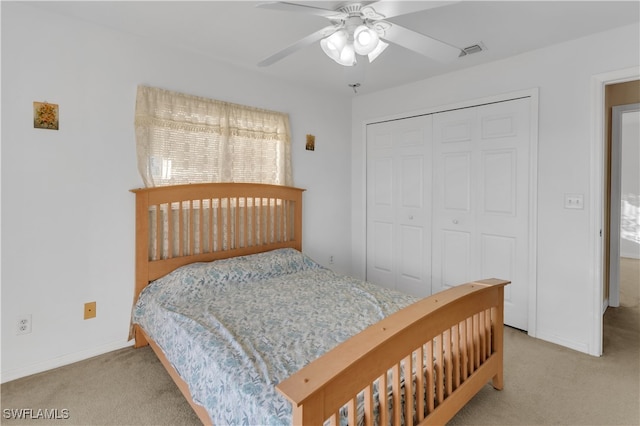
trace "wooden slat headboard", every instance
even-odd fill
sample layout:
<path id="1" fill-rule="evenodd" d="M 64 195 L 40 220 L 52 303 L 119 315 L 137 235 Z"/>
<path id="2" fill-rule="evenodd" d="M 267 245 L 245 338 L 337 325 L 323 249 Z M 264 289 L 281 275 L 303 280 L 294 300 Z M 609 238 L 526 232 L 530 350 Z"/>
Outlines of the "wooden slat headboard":
<path id="1" fill-rule="evenodd" d="M 277 185 L 238 183 L 208 183 L 135 189 L 136 201 L 136 263 L 134 304 L 142 290 L 149 282 L 163 276 L 179 267 L 187 264 L 258 253 L 275 249 L 289 247 L 302 251 L 302 189 Z"/>

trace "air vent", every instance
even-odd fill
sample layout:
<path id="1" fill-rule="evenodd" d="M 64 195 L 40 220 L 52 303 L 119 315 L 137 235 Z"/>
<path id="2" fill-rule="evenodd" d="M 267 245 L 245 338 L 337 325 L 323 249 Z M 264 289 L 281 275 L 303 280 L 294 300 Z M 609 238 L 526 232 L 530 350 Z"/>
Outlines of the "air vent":
<path id="1" fill-rule="evenodd" d="M 459 56 L 461 56 L 460 57 L 477 53 L 478 53 L 487 49 L 481 41 L 480 43 L 476 44 L 463 48 Z"/>

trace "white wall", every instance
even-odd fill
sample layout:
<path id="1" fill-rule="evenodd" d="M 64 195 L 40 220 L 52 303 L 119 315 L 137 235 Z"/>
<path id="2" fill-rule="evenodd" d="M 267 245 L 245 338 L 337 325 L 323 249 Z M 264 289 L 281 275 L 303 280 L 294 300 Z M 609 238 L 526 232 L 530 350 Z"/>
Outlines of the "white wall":
<path id="1" fill-rule="evenodd" d="M 639 26 L 633 25 L 512 57 L 508 59 L 428 79 L 412 84 L 355 98 L 352 111 L 352 194 L 352 246 L 353 274 L 363 276 L 365 257 L 364 233 L 365 209 L 364 194 L 365 141 L 364 124 L 378 118 L 400 116 L 507 93 L 539 88 L 539 119 L 537 223 L 537 304 L 535 329 L 538 337 L 588 353 L 594 353 L 591 340 L 596 293 L 592 286 L 592 263 L 589 232 L 590 216 L 589 205 L 591 114 L 591 76 L 596 74 L 640 65 Z M 568 210 L 563 207 L 564 193 L 585 194 L 585 210 Z"/>
<path id="2" fill-rule="evenodd" d="M 305 189 L 304 250 L 325 265 L 332 254 L 335 258 L 334 269 L 344 272 L 350 270 L 350 218 L 343 213 L 350 200 L 350 99 L 293 86 L 222 64 L 216 61 L 43 11 L 25 3 L 2 2 L 2 310 L 2 382 L 126 346 L 133 293 L 134 263 L 134 196 L 128 190 L 143 185 L 136 168 L 133 120 L 137 84 L 142 84 L 289 113 L 292 127 L 294 183 Z M 33 129 L 32 104 L 35 100 L 60 104 L 60 131 Z M 16 318 L 31 313 L 33 328 L 32 334 L 16 336 Z M 83 304 L 89 301 L 97 301 L 97 318 L 83 321 Z M 316 151 L 305 151 L 305 134 L 316 135 Z"/>

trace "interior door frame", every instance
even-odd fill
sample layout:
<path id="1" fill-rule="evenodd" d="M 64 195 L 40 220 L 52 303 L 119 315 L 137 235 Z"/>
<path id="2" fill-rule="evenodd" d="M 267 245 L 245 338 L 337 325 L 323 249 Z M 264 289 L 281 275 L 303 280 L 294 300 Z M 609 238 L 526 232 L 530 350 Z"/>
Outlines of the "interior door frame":
<path id="1" fill-rule="evenodd" d="M 606 187 L 605 183 L 604 168 L 606 136 L 605 131 L 605 86 L 640 79 L 640 73 L 637 66 L 625 69 L 594 75 L 591 80 L 591 109 L 592 113 L 590 181 L 590 243 L 591 262 L 588 262 L 592 265 L 591 276 L 592 315 L 591 334 L 589 340 L 588 353 L 595 356 L 601 356 L 603 352 L 603 312 L 604 290 L 604 243 L 602 234 L 604 226 L 604 204 Z"/>
<path id="2" fill-rule="evenodd" d="M 538 134 L 539 112 L 539 88 L 534 88 L 510 92 L 433 107 L 402 114 L 397 114 L 364 120 L 362 124 L 363 168 L 364 181 L 363 207 L 361 222 L 364 228 L 362 233 L 363 261 L 361 268 L 361 276 L 366 277 L 367 241 L 366 223 L 367 217 L 366 207 L 367 203 L 366 197 L 367 153 L 367 125 L 386 121 L 395 120 L 465 108 L 481 106 L 487 104 L 508 101 L 526 97 L 530 97 L 530 117 L 529 176 L 529 216 L 528 233 L 529 255 L 528 327 L 527 334 L 533 337 L 537 337 L 537 238 L 538 208 L 537 204 L 538 196 L 537 184 L 538 180 Z"/>

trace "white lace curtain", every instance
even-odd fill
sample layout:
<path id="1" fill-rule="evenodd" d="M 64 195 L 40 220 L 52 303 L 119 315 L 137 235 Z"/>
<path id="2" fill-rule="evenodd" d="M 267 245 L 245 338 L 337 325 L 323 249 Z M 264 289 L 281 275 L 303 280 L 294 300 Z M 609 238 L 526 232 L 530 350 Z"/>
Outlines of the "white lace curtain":
<path id="1" fill-rule="evenodd" d="M 265 183 L 292 186 L 289 119 L 287 114 L 250 107 L 139 85 L 137 93 L 135 123 L 138 169 L 147 187 L 193 183 L 220 182 L 236 182 Z"/>

